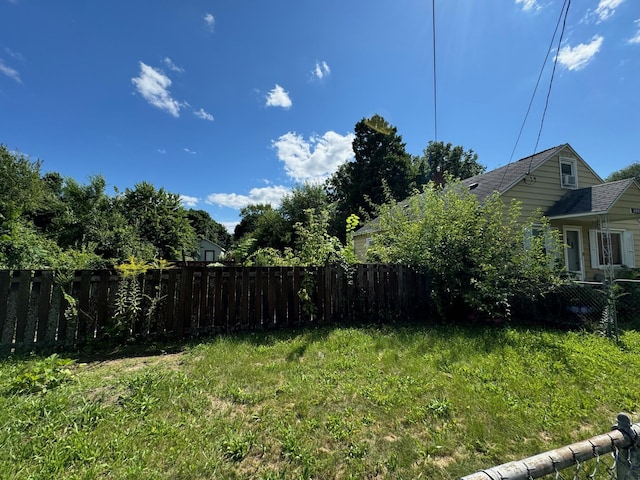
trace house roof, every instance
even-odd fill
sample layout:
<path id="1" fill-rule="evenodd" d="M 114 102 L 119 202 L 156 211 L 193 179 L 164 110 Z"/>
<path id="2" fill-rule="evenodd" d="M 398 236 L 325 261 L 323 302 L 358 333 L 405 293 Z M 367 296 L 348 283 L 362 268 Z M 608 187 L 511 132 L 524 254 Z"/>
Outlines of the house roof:
<path id="1" fill-rule="evenodd" d="M 569 216 L 575 216 L 593 214 L 607 213 L 615 203 L 629 187 L 634 183 L 634 178 L 605 183 L 569 191 L 554 204 L 544 215 L 550 218 L 555 218 Z"/>
<path id="2" fill-rule="evenodd" d="M 568 144 L 564 144 L 543 151 L 482 174 L 462 180 L 462 184 L 470 188 L 477 196 L 481 201 L 495 192 L 503 194 L 516 184 L 543 164 L 548 159 L 566 147 L 570 148 Z"/>
<path id="3" fill-rule="evenodd" d="M 212 241 L 206 238 L 201 238 L 200 241 L 201 246 L 207 245 L 208 246 L 212 246 L 215 248 L 217 248 L 223 252 L 225 252 L 225 249 L 221 246 L 215 242 Z"/>
<path id="4" fill-rule="evenodd" d="M 477 175 L 463 180 L 462 184 L 471 189 L 481 202 L 487 197 L 495 192 L 502 194 L 508 190 L 541 165 L 548 159 L 566 147 L 571 148 L 568 144 L 563 144 L 558 146 L 551 148 L 482 174 Z M 356 231 L 353 235 L 363 235 L 378 232 L 380 220 L 379 217 L 368 222 Z"/>

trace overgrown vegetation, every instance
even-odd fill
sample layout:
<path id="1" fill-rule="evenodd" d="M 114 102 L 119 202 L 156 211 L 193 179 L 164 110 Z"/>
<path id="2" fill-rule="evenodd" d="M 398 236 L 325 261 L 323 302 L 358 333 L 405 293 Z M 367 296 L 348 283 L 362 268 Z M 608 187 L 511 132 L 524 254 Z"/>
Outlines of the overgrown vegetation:
<path id="1" fill-rule="evenodd" d="M 381 207 L 379 230 L 375 233 L 373 246 L 368 251 L 370 258 L 383 262 L 398 263 L 422 269 L 430 274 L 433 303 L 442 317 L 452 319 L 480 315 L 491 318 L 509 319 L 514 299 L 533 299 L 549 291 L 561 281 L 561 269 L 555 260 L 562 249 L 558 233 L 550 229 L 541 214 L 522 223 L 520 204 L 516 201 L 507 206 L 497 194 L 488 197 L 481 201 L 459 182 L 449 178 L 444 188 L 432 182 L 419 193 L 400 203 L 391 200 Z M 535 235 L 534 226 L 541 234 Z"/>
<path id="2" fill-rule="evenodd" d="M 161 259 L 147 262 L 131 256 L 128 261 L 115 266 L 119 276 L 119 282 L 115 297 L 115 305 L 113 321 L 109 328 L 109 334 L 117 341 L 126 341 L 133 340 L 136 334 L 147 334 L 151 319 L 156 313 L 165 297 L 161 290 L 161 285 L 157 284 L 153 293 L 149 295 L 143 291 L 145 273 L 151 269 L 157 270 L 160 278 L 164 270 L 174 268 L 171 263 Z M 140 319 L 143 319 L 141 332 L 135 332 L 134 327 Z"/>
<path id="3" fill-rule="evenodd" d="M 532 455 L 606 432 L 620 410 L 637 416 L 640 385 L 620 373 L 619 364 L 632 373 L 640 368 L 640 334 L 631 331 L 622 335 L 624 349 L 595 334 L 502 328 L 406 326 L 380 329 L 329 329 L 263 333 L 219 338 L 186 348 L 182 353 L 73 363 L 61 358 L 4 359 L 0 364 L 0 478 L 136 478 L 231 478 L 262 479 L 289 478 L 406 478 L 453 479 L 490 466 Z"/>
<path id="4" fill-rule="evenodd" d="M 206 237 L 228 247 L 231 238 L 223 226 L 214 221 L 207 212 L 185 209 L 178 195 L 142 182 L 121 192 L 116 189 L 110 195 L 106 190 L 106 180 L 99 175 L 91 177 L 87 184 L 81 184 L 72 178 L 64 178 L 57 172 L 40 173 L 41 164 L 0 144 L 0 269 L 73 269 L 100 268 L 124 261 L 132 255 L 147 261 L 157 258 L 176 260 L 194 256 L 198 238 Z"/>

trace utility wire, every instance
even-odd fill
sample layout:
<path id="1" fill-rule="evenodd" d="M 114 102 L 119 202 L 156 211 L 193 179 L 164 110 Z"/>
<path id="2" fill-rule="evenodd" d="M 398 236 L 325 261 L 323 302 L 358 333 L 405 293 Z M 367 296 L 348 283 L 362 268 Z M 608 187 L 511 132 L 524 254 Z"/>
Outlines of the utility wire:
<path id="1" fill-rule="evenodd" d="M 571 1 L 572 0 L 567 0 L 567 6 L 564 15 L 563 25 L 559 39 L 555 58 L 554 59 L 554 63 L 546 99 L 545 106 L 542 117 L 539 131 L 534 150 L 534 154 L 536 152 L 542 131 L 543 127 L 550 96 L 551 91 L 558 58 L 562 41 L 566 26 L 566 22 Z"/>
<path id="2" fill-rule="evenodd" d="M 437 87 L 436 64 L 436 31 L 435 8 L 435 0 L 432 0 L 432 17 L 433 57 L 433 89 L 434 111 L 434 141 L 437 141 L 438 136 L 437 129 Z"/>
<path id="3" fill-rule="evenodd" d="M 568 11 L 568 4 L 570 4 L 570 0 L 565 0 L 564 2 L 545 57 L 538 76 L 528 107 L 513 148 L 508 162 L 499 185 L 498 190 L 501 188 L 508 171 L 508 167 L 512 161 L 529 115 L 545 68 L 549 57 L 564 13 L 564 22 L 559 44 L 560 45 L 566 24 L 566 18 Z M 547 96 L 547 105 L 553 77 L 553 72 Z M 555 65 L 557 61 L 557 54 L 556 54 L 553 71 L 555 73 Z M 527 172 L 529 173 L 531 168 L 531 164 L 530 162 Z M 537 148 L 538 142 L 536 142 L 536 146 L 534 149 L 534 155 Z M 539 140 L 540 133 L 539 132 L 538 139 Z M 545 107 L 545 114 L 546 112 L 546 105 Z M 542 130 L 542 125 L 540 131 Z"/>
<path id="4" fill-rule="evenodd" d="M 538 76 L 527 110 L 519 131 L 517 138 L 515 143 L 508 163 L 512 161 L 519 142 L 532 107 L 545 67 L 551 53 L 560 23 L 562 19 L 562 14 L 567 4 L 567 0 L 565 0 L 551 40 L 543 63 Z"/>

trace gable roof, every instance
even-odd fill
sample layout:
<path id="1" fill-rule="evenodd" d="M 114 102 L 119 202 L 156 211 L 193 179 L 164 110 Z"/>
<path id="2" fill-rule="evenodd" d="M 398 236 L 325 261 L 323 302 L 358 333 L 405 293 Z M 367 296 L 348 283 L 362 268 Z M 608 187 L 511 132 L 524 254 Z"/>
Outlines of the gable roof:
<path id="1" fill-rule="evenodd" d="M 508 191 L 541 166 L 548 160 L 562 151 L 567 150 L 571 157 L 579 158 L 587 169 L 598 179 L 603 182 L 602 178 L 577 154 L 569 144 L 565 143 L 534 154 L 490 171 L 465 179 L 461 183 L 472 191 L 481 202 L 496 192 L 501 195 Z M 611 207 L 630 185 L 626 179 L 619 182 L 603 183 L 595 186 L 571 191 L 550 208 L 545 215 L 550 216 L 577 215 L 581 213 L 585 215 L 600 212 L 608 211 Z M 354 232 L 356 236 L 373 233 L 379 230 L 380 219 L 377 217 L 370 221 Z M 599 209 L 590 211 L 584 210 L 588 208 Z M 399 202 L 400 206 L 406 201 Z M 626 184 L 615 185 L 621 182 Z"/>
<path id="2" fill-rule="evenodd" d="M 550 218 L 555 218 L 567 216 L 575 216 L 607 213 L 615 203 L 629 187 L 635 182 L 633 178 L 618 181 L 605 183 L 569 191 L 554 204 L 544 215 Z"/>
<path id="3" fill-rule="evenodd" d="M 566 147 L 571 147 L 567 144 L 563 144 L 543 151 L 482 174 L 462 180 L 462 184 L 470 188 L 477 196 L 481 201 L 495 192 L 503 194 L 544 163 L 551 157 Z"/>
<path id="4" fill-rule="evenodd" d="M 200 240 L 200 244 L 201 248 L 207 246 L 211 246 L 220 250 L 223 252 L 227 251 L 224 248 L 215 242 L 212 241 L 206 238 L 201 238 Z"/>

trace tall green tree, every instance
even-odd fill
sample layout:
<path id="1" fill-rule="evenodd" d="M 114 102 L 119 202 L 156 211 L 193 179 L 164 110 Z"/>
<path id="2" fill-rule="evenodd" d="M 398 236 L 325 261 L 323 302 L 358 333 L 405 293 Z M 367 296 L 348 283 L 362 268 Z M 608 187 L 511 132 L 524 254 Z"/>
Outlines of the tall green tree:
<path id="1" fill-rule="evenodd" d="M 90 242 L 94 242 L 99 231 L 105 227 L 105 217 L 111 214 L 110 209 L 110 200 L 105 191 L 106 181 L 103 176 L 91 176 L 88 184 L 81 184 L 72 178 L 66 178 L 60 192 L 60 199 L 64 208 L 63 212 L 52 222 L 56 225 L 58 244 L 64 248 L 73 247 L 87 247 Z"/>
<path id="2" fill-rule="evenodd" d="M 422 156 L 418 158 L 415 165 L 416 171 L 416 183 L 418 187 L 426 184 L 435 178 L 434 176 L 439 172 L 443 176 L 449 176 L 458 179 L 465 179 L 485 172 L 486 167 L 479 163 L 477 154 L 471 149 L 465 151 L 462 146 L 454 146 L 450 143 L 446 143 L 439 141 L 430 141 Z"/>
<path id="3" fill-rule="evenodd" d="M 10 151 L 5 145 L 0 144 L 0 222 L 14 220 L 21 216 L 36 210 L 42 199 L 43 184 L 40 175 L 41 161 L 32 161 L 24 155 Z"/>
<path id="4" fill-rule="evenodd" d="M 289 239 L 287 246 L 292 248 L 295 247 L 297 236 L 296 224 L 303 224 L 308 220 L 310 210 L 316 218 L 323 212 L 329 211 L 329 201 L 328 196 L 322 184 L 304 183 L 295 186 L 289 193 L 284 196 L 278 209 L 279 213 L 283 219 L 284 237 Z"/>
<path id="5" fill-rule="evenodd" d="M 122 212 L 129 224 L 133 225 L 142 240 L 149 242 L 156 250 L 159 257 L 168 260 L 179 260 L 186 256 L 193 256 L 197 249 L 197 242 L 195 232 L 188 219 L 187 211 L 182 204 L 179 195 L 167 191 L 163 188 L 156 189 L 152 184 L 144 182 L 135 185 L 133 189 L 127 188 L 122 196 L 121 201 Z"/>
<path id="6" fill-rule="evenodd" d="M 355 137 L 353 144 L 354 160 L 344 164 L 325 182 L 327 192 L 335 207 L 332 224 L 332 232 L 344 240 L 346 220 L 352 213 L 365 217 L 373 212 L 376 205 L 381 205 L 389 197 L 401 201 L 410 194 L 414 181 L 414 173 L 411 156 L 405 151 L 405 146 L 396 128 L 378 114 L 368 119 L 364 118 L 355 125 Z"/>
<path id="7" fill-rule="evenodd" d="M 635 162 L 617 171 L 612 172 L 606 179 L 607 182 L 617 181 L 629 178 L 635 178 L 640 184 L 640 162 Z"/>
<path id="8" fill-rule="evenodd" d="M 189 209 L 187 212 L 187 216 L 191 225 L 199 238 L 204 238 L 214 242 L 226 249 L 230 248 L 232 241 L 232 237 L 224 225 L 221 224 L 214 220 L 209 213 L 204 210 Z"/>

